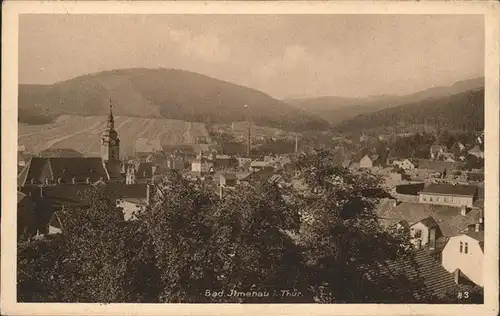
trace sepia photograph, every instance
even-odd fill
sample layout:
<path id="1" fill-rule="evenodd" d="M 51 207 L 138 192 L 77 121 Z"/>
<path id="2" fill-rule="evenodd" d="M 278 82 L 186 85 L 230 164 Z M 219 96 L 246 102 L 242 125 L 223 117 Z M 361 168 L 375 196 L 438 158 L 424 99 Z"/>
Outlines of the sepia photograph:
<path id="1" fill-rule="evenodd" d="M 371 14 L 200 13 L 27 12 L 17 15 L 17 64 L 12 75 L 17 93 L 11 96 L 17 119 L 10 132 L 17 149 L 17 189 L 11 182 L 1 190 L 17 190 L 17 205 L 9 238 L 2 215 L 2 257 L 6 239 L 15 240 L 13 276 L 16 303 L 149 303 L 354 304 L 384 304 L 485 305 L 485 285 L 499 274 L 486 273 L 485 240 L 496 239 L 493 250 L 498 261 L 498 192 L 486 194 L 486 181 L 498 181 L 498 173 L 489 178 L 486 161 L 498 165 L 498 144 L 488 148 L 499 136 L 486 133 L 489 118 L 485 114 L 486 86 L 487 30 L 485 14 Z M 498 117 L 498 103 L 488 105 Z M 2 261 L 2 282 L 6 275 Z"/>

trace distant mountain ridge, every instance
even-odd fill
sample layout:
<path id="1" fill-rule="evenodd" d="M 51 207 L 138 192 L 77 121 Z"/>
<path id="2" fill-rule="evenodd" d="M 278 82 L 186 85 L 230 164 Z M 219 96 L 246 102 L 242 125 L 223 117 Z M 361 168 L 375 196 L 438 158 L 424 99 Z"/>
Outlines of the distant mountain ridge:
<path id="1" fill-rule="evenodd" d="M 19 84 L 19 122 L 31 124 L 41 124 L 51 122 L 60 115 L 98 116 L 107 114 L 109 99 L 116 103 L 114 111 L 117 115 L 148 118 L 164 118 L 207 123 L 228 123 L 247 120 L 247 114 L 255 124 L 279 128 L 286 130 L 320 130 L 329 128 L 329 123 L 321 118 L 305 110 L 298 109 L 259 91 L 199 74 L 182 70 L 158 68 L 158 69 L 133 68 L 114 70 L 85 75 L 50 85 Z M 248 104 L 248 109 L 243 106 Z"/>
<path id="2" fill-rule="evenodd" d="M 427 100 L 438 99 L 469 91 L 475 91 L 484 89 L 484 78 L 476 78 L 457 82 L 450 86 L 435 87 L 411 94 L 402 96 L 394 95 L 387 95 L 371 96 L 364 98 L 351 98 L 331 96 L 327 96 L 312 98 L 290 99 L 284 100 L 289 104 L 298 108 L 309 111 L 318 115 L 326 119 L 333 125 L 337 124 L 363 114 L 373 113 L 383 109 L 387 109 L 407 104 L 416 103 Z"/>
<path id="3" fill-rule="evenodd" d="M 362 130 L 373 129 L 377 129 L 388 127 L 418 125 L 424 125 L 435 128 L 442 128 L 456 130 L 484 130 L 484 87 L 442 97 L 431 98 L 411 103 L 393 107 L 377 111 L 359 115 L 335 125 L 335 129 L 345 132 L 358 132 Z"/>

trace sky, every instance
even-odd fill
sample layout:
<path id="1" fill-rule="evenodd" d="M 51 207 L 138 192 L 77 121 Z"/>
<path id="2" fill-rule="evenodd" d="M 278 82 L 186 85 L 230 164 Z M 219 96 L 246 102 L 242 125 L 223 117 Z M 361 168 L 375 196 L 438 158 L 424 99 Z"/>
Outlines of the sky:
<path id="1" fill-rule="evenodd" d="M 447 86 L 457 81 L 484 76 L 484 18 L 478 15 L 249 15 L 108 15 L 30 14 L 19 17 L 19 82 L 26 84 L 50 84 L 85 74 L 120 68 L 172 68 L 188 70 L 263 91 L 276 98 L 331 96 L 360 97 L 385 94 L 408 94 L 436 86 Z"/>

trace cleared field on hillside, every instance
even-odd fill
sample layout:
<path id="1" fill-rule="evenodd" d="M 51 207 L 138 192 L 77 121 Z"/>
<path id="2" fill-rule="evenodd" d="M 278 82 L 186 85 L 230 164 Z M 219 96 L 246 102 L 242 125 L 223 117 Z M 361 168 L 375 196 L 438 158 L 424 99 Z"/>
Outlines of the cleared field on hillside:
<path id="1" fill-rule="evenodd" d="M 65 115 L 60 117 L 53 124 L 39 125 L 33 125 L 19 124 L 18 141 L 19 145 L 24 145 L 28 151 L 36 153 L 48 148 L 70 148 L 78 151 L 87 156 L 100 156 L 100 149 L 101 133 L 106 129 L 107 116 L 69 116 Z M 188 122 L 178 120 L 116 116 L 115 121 L 115 128 L 118 132 L 121 143 L 120 150 L 120 155 L 132 155 L 135 142 L 139 138 L 144 138 L 151 141 L 159 139 L 162 145 L 194 144 L 197 136 L 209 137 L 205 124 Z"/>

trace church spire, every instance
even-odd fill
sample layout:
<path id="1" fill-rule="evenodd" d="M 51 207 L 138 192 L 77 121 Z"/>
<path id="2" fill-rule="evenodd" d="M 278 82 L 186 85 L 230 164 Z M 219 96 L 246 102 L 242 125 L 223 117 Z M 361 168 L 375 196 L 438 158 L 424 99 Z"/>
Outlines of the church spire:
<path id="1" fill-rule="evenodd" d="M 114 129 L 114 119 L 112 111 L 112 102 L 110 98 L 109 103 L 109 109 L 108 124 L 108 128 L 110 129 Z"/>

